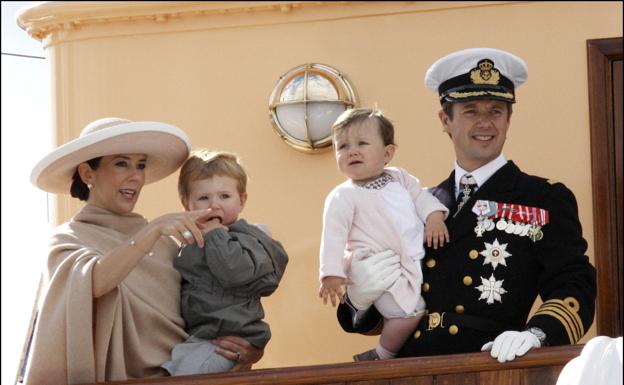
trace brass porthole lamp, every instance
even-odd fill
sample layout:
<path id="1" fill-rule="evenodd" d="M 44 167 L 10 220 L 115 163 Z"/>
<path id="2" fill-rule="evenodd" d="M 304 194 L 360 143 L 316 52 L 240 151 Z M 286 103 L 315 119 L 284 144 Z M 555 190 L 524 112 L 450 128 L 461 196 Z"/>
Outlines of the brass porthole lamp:
<path id="1" fill-rule="evenodd" d="M 316 153 L 331 147 L 331 127 L 338 116 L 347 109 L 355 107 L 357 102 L 353 88 L 344 75 L 337 70 L 327 65 L 321 64 L 303 64 L 292 69 L 280 77 L 270 96 L 269 107 L 269 115 L 273 126 L 277 133 L 287 144 L 300 151 L 307 153 Z"/>

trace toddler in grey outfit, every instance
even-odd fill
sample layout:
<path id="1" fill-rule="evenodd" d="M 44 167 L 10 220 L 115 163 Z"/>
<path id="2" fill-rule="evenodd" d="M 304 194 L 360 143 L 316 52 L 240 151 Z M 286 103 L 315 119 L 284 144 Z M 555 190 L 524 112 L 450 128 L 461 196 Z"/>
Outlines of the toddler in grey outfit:
<path id="1" fill-rule="evenodd" d="M 210 341 L 219 336 L 234 335 L 241 336 L 258 348 L 264 348 L 271 337 L 269 325 L 263 321 L 264 315 L 260 297 L 272 294 L 278 286 L 288 261 L 288 256 L 280 243 L 274 240 L 258 226 L 249 224 L 239 217 L 247 198 L 246 187 L 246 174 L 233 154 L 202 151 L 194 151 L 181 170 L 178 186 L 181 199 L 186 210 L 211 208 L 215 215 L 197 226 L 204 232 L 205 247 L 200 248 L 194 243 L 182 247 L 174 265 L 182 276 L 181 295 L 181 311 L 190 338 L 174 347 L 171 360 L 161 365 L 170 375 L 185 375 L 229 371 L 236 363 L 216 353 L 216 346 Z"/>

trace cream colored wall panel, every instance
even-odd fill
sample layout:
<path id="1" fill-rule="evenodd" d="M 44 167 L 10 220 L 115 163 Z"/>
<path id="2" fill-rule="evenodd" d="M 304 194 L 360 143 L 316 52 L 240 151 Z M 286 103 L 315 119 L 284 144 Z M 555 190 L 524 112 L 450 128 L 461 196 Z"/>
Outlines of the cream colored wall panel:
<path id="1" fill-rule="evenodd" d="M 423 86 L 424 71 L 439 57 L 462 48 L 484 46 L 506 49 L 522 57 L 529 64 L 529 81 L 519 89 L 505 154 L 525 171 L 564 182 L 575 192 L 585 236 L 589 243 L 588 255 L 593 259 L 593 236 L 586 54 L 586 39 L 622 36 L 622 5 L 618 2 L 231 2 L 129 3 L 110 12 L 110 4 L 91 5 L 81 2 L 39 6 L 23 16 L 23 21 L 46 45 L 51 64 L 55 124 L 59 143 L 75 137 L 87 122 L 103 116 L 117 116 L 140 120 L 160 120 L 177 125 L 188 133 L 195 147 L 233 151 L 240 155 L 249 173 L 249 200 L 243 215 L 251 221 L 268 224 L 287 249 L 291 259 L 280 289 L 263 303 L 274 335 L 258 368 L 351 361 L 351 355 L 373 346 L 378 339 L 343 333 L 335 320 L 335 311 L 318 300 L 318 252 L 324 196 L 343 179 L 337 171 L 331 151 L 313 156 L 290 149 L 275 133 L 268 118 L 268 98 L 279 76 L 297 65 L 313 62 L 327 64 L 343 72 L 354 86 L 361 105 L 378 104 L 395 122 L 399 147 L 393 164 L 408 168 L 427 185 L 436 184 L 450 173 L 454 159 L 451 142 L 442 131 L 437 116 L 437 97 Z M 175 175 L 144 189 L 137 211 L 151 218 L 168 211 L 180 210 Z M 58 222 L 70 217 L 81 204 L 61 198 L 58 203 Z"/>

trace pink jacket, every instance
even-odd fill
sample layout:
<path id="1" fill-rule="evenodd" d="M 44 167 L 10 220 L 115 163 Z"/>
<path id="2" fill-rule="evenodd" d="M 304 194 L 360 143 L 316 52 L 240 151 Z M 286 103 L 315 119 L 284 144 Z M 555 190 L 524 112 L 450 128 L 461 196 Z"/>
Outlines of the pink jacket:
<path id="1" fill-rule="evenodd" d="M 380 190 L 367 189 L 356 185 L 350 179 L 335 187 L 326 198 L 323 216 L 323 228 L 320 251 L 320 278 L 327 276 L 346 277 L 350 264 L 350 255 L 356 248 L 367 247 L 374 253 L 391 249 L 401 256 L 401 271 L 408 281 L 398 280 L 389 290 L 395 300 L 408 313 L 413 311 L 419 297 L 422 283 L 422 274 L 419 261 L 414 261 L 404 253 L 404 244 L 400 236 L 384 206 Z M 419 217 L 424 222 L 429 214 L 434 211 L 449 211 L 436 198 L 420 186 L 418 179 L 401 168 L 390 167 L 385 169 L 409 192 Z"/>

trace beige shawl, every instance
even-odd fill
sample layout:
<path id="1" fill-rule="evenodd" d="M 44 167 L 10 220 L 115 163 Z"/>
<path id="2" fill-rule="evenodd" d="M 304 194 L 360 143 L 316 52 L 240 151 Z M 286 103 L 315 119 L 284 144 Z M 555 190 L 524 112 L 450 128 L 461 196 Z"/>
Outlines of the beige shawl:
<path id="1" fill-rule="evenodd" d="M 170 357 L 171 347 L 187 338 L 179 311 L 180 276 L 173 267 L 173 260 L 177 253 L 177 246 L 169 238 L 162 238 L 152 247 L 153 255 L 144 257 L 116 289 L 97 299 L 92 297 L 92 272 L 97 259 L 127 240 L 148 222 L 139 215 L 120 216 L 88 204 L 71 221 L 60 226 L 52 239 L 45 280 L 46 289 L 40 309 L 28 360 L 25 385 L 48 385 L 88 383 L 157 376 L 162 375 L 159 366 Z"/>

